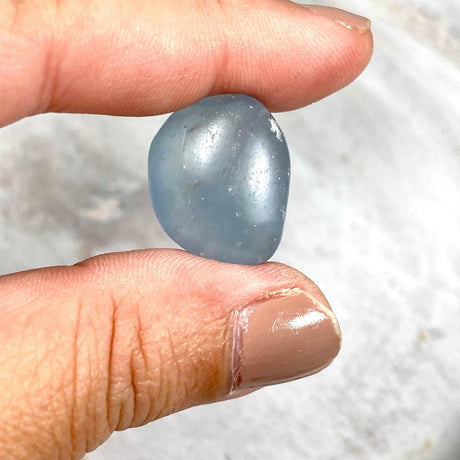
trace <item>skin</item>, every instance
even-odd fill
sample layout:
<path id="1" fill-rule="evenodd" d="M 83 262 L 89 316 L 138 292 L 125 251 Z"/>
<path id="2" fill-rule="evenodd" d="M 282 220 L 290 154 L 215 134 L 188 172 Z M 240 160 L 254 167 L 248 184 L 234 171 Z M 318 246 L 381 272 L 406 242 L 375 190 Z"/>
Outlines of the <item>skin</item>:
<path id="1" fill-rule="evenodd" d="M 188 407 L 225 398 L 228 390 L 228 362 L 226 339 L 229 317 L 235 308 L 264 298 L 282 289 L 298 287 L 327 302 L 317 287 L 306 276 L 285 265 L 268 263 L 253 267 L 232 265 L 202 259 L 177 250 L 147 250 L 98 256 L 72 266 L 44 268 L 0 277 L 0 447 L 4 459 L 55 459 L 79 458 L 105 441 L 113 431 L 140 425 Z M 175 110 L 208 95 L 224 92 L 242 92 L 258 98 L 272 111 L 292 110 L 314 102 L 348 84 L 364 69 L 373 51 L 370 31 L 359 35 L 286 0 L 134 0 L 126 3 L 118 0 L 0 0 L 0 126 L 41 112 L 85 112 L 121 115 L 151 115 Z"/>

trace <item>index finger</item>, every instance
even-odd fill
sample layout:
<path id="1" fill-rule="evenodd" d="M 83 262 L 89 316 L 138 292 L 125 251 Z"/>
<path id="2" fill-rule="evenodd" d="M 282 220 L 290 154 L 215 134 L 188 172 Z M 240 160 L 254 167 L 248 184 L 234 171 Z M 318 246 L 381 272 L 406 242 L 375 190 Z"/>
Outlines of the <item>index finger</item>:
<path id="1" fill-rule="evenodd" d="M 180 0 L 161 1 L 141 0 L 130 2 L 107 0 L 95 3 L 90 0 L 75 2 L 45 0 L 41 2 L 26 1 L 22 2 L 3 2 L 0 6 L 0 54 L 2 65 L 0 80 L 0 126 L 26 116 L 48 111 L 63 112 L 83 112 L 119 115 L 151 115 L 175 110 L 208 95 L 227 92 L 248 94 L 259 99 L 272 111 L 290 110 L 309 104 L 347 85 L 366 67 L 372 52 L 372 38 L 367 20 L 333 8 L 305 7 L 286 0 L 262 0 L 246 2 L 231 0 L 184 1 Z"/>

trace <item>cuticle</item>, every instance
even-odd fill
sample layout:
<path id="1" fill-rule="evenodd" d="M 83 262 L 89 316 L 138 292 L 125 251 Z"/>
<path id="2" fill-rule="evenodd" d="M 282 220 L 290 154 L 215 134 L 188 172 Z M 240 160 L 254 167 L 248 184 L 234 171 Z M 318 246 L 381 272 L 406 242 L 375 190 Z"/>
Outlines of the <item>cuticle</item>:
<path id="1" fill-rule="evenodd" d="M 239 324 L 240 307 L 232 312 L 230 320 L 231 327 L 229 333 L 231 342 L 230 357 L 230 384 L 229 395 L 232 395 L 237 389 L 239 385 L 239 380 L 241 380 L 240 370 L 241 366 L 241 332 Z"/>

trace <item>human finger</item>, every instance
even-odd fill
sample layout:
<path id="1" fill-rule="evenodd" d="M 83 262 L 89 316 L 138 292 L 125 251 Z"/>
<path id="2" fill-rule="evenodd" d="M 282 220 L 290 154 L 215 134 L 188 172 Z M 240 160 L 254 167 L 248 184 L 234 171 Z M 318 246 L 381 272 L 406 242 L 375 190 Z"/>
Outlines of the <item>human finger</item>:
<path id="1" fill-rule="evenodd" d="M 79 458 L 105 441 L 113 431 L 137 426 L 188 407 L 219 400 L 233 394 L 313 374 L 329 364 L 340 349 L 340 332 L 334 315 L 322 293 L 308 278 L 290 267 L 274 263 L 253 266 L 231 265 L 197 257 L 179 250 L 148 250 L 98 256 L 71 267 L 52 267 L 0 277 L 0 415 L 0 450 L 4 459 Z"/>
<path id="2" fill-rule="evenodd" d="M 138 0 L 130 2 L 81 0 L 77 2 L 44 0 L 39 2 L 0 2 L 0 58 L 3 66 L 0 75 L 0 126 L 26 116 L 48 111 L 63 112 L 84 112 L 120 115 L 151 115 L 175 110 L 206 96 L 219 93 L 244 93 L 260 99 L 272 112 L 298 108 L 324 97 L 350 83 L 366 67 L 372 52 L 372 38 L 367 20 L 333 8 L 307 7 L 285 0 L 210 0 L 202 1 L 176 0 L 162 1 Z"/>

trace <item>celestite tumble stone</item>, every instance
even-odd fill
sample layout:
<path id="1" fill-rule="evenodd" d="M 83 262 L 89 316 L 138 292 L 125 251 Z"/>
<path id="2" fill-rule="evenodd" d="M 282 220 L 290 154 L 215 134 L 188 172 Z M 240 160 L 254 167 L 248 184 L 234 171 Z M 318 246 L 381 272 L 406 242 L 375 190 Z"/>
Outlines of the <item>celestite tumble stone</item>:
<path id="1" fill-rule="evenodd" d="M 171 238 L 182 247 L 193 254 L 225 262 L 241 264 L 257 264 L 265 261 L 273 255 L 279 244 L 283 229 L 289 188 L 290 165 L 289 154 L 284 137 L 274 118 L 258 100 L 245 95 L 236 94 L 209 97 L 172 114 L 153 139 L 150 150 L 148 168 L 151 199 L 160 224 Z"/>

